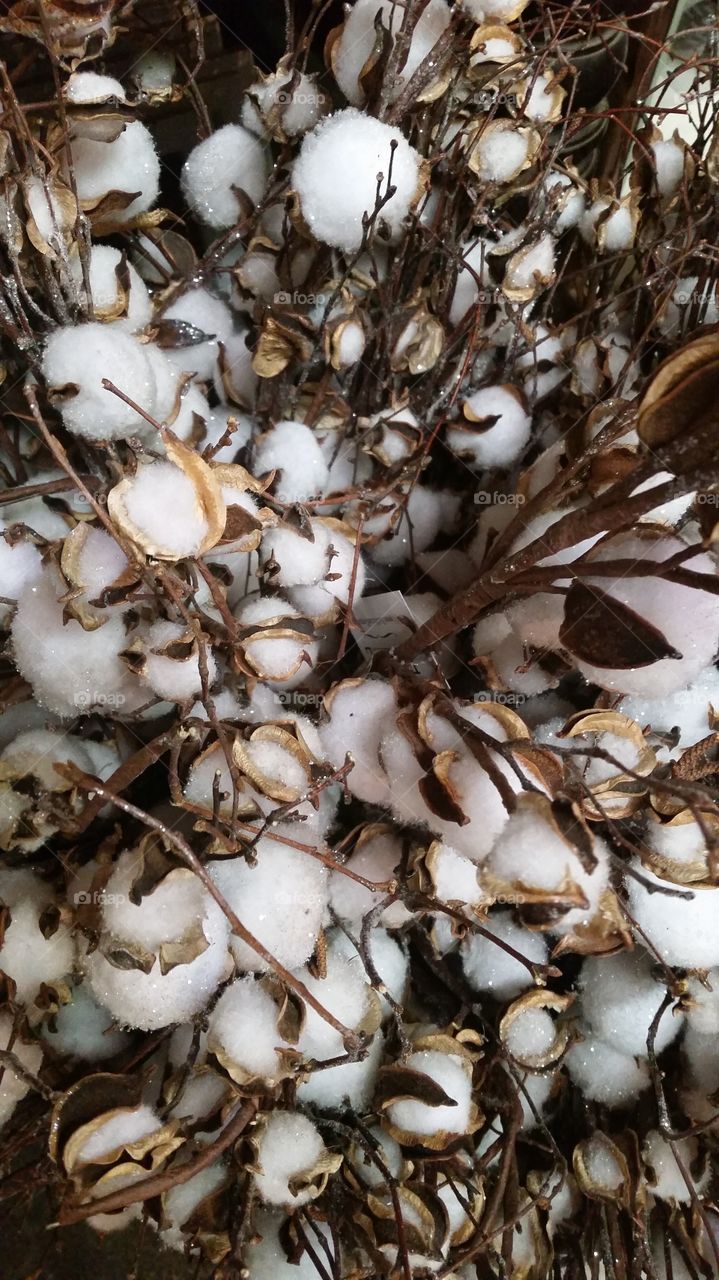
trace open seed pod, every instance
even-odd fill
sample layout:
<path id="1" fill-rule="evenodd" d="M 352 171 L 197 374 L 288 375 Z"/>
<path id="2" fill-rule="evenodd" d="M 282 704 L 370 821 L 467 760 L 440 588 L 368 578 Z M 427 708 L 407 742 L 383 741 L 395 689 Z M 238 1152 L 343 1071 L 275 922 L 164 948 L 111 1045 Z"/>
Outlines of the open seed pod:
<path id="1" fill-rule="evenodd" d="M 628 1203 L 630 1188 L 630 1172 L 624 1153 L 602 1130 L 597 1130 L 592 1136 L 579 1143 L 574 1149 L 572 1159 L 575 1178 L 582 1194 L 590 1198 L 606 1202 Z"/>
<path id="2" fill-rule="evenodd" d="M 189 547 L 189 554 L 200 556 L 210 550 L 221 538 L 227 522 L 227 512 L 220 484 L 215 472 L 196 451 L 187 447 L 167 428 L 163 428 L 161 434 L 169 461 L 177 467 L 179 474 L 192 485 L 192 494 L 178 483 L 178 497 L 190 506 L 186 516 L 196 527 L 196 541 Z M 153 535 L 143 521 L 141 512 L 136 512 L 136 474 L 133 478 L 125 477 L 108 493 L 108 513 L 122 534 L 143 555 L 162 560 L 176 561 L 188 553 L 184 546 L 178 547 Z"/>
<path id="3" fill-rule="evenodd" d="M 715 883 L 710 870 L 706 839 L 691 809 L 684 808 L 664 822 L 650 809 L 648 826 L 642 851 L 642 859 L 656 875 L 677 884 L 698 885 Z M 702 815 L 703 824 L 715 840 L 719 835 L 719 821 L 714 813 L 708 812 Z"/>
<path id="4" fill-rule="evenodd" d="M 472 1096 L 472 1076 L 477 1054 L 453 1036 L 440 1034 L 421 1037 L 414 1042 L 412 1053 L 404 1065 L 381 1067 L 374 1102 L 382 1114 L 383 1124 L 389 1134 L 403 1146 L 426 1148 L 433 1151 L 442 1151 L 462 1137 L 474 1132 L 482 1122 L 482 1116 Z"/>
<path id="5" fill-rule="evenodd" d="M 260 1196 L 269 1203 L 291 1206 L 301 1206 L 320 1196 L 326 1187 L 329 1177 L 339 1169 L 343 1161 L 343 1154 L 327 1149 L 312 1122 L 297 1113 L 275 1111 L 259 1117 L 250 1139 L 254 1160 L 247 1168 L 254 1176 Z"/>
<path id="6" fill-rule="evenodd" d="M 264 724 L 255 729 L 247 740 L 236 737 L 233 744 L 233 757 L 239 770 L 261 794 L 280 803 L 295 803 L 307 791 L 311 783 L 310 769 L 312 758 L 305 744 L 286 729 L 277 724 Z"/>
<path id="7" fill-rule="evenodd" d="M 573 997 L 536 989 L 525 993 L 513 1002 L 503 1016 L 499 1025 L 500 1039 L 515 1062 L 526 1070 L 540 1071 L 556 1064 L 565 1052 L 570 1040 L 570 1023 L 552 1019 L 552 1013 L 564 1014 L 573 1002 Z"/>
<path id="8" fill-rule="evenodd" d="M 472 55 L 469 66 L 469 74 L 482 78 L 483 85 L 487 68 L 493 65 L 501 66 L 507 62 L 515 65 L 525 49 L 520 34 L 507 26 L 497 23 L 487 23 L 477 27 L 471 38 L 470 47 Z"/>
<path id="9" fill-rule="evenodd" d="M 531 300 L 553 283 L 556 276 L 554 253 L 554 240 L 546 233 L 540 238 L 523 246 L 511 255 L 507 261 L 502 286 L 503 293 L 511 302 L 524 303 Z"/>
<path id="10" fill-rule="evenodd" d="M 472 125 L 471 137 L 477 137 L 468 158 L 469 168 L 485 183 L 512 183 L 521 173 L 532 165 L 541 145 L 541 139 L 537 131 L 508 120 L 492 120 L 488 118 L 481 128 Z M 493 169 L 491 164 L 489 146 L 494 147 L 506 135 L 519 141 L 516 160 L 507 171 L 503 169 L 501 179 L 493 179 Z"/>
<path id="11" fill-rule="evenodd" d="M 26 213 L 25 229 L 29 240 L 35 249 L 45 257 L 52 260 L 66 255 L 72 243 L 73 231 L 78 214 L 77 201 L 70 188 L 56 177 L 30 177 L 23 185 L 22 190 Z"/>
<path id="12" fill-rule="evenodd" d="M 301 1056 L 295 1048 L 304 1023 L 305 1009 L 303 1002 L 271 974 L 258 978 L 245 978 L 228 986 L 210 1016 L 208 1035 L 208 1048 L 233 1081 L 244 1091 L 272 1089 L 283 1080 L 294 1077 Z M 250 1026 L 254 1034 L 249 1036 Z"/>
<path id="13" fill-rule="evenodd" d="M 620 766 L 608 761 L 589 758 L 584 768 L 584 779 L 591 793 L 580 800 L 582 811 L 588 820 L 601 821 L 608 817 L 617 819 L 630 816 L 642 803 L 649 787 L 640 779 L 651 774 L 656 764 L 656 753 L 648 743 L 638 724 L 622 713 L 611 711 L 578 712 L 562 727 L 561 736 L 571 739 L 580 739 L 587 735 L 594 746 L 605 750 L 611 755 L 630 756 L 632 774 L 623 772 Z M 591 797 L 596 797 L 595 804 Z"/>

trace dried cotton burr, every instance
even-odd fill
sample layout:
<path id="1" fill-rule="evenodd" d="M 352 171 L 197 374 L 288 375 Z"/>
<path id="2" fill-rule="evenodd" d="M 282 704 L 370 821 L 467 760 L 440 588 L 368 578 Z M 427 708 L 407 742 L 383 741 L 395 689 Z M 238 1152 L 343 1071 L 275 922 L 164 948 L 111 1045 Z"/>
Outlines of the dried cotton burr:
<path id="1" fill-rule="evenodd" d="M 355 107 L 364 106 L 366 96 L 362 86 L 361 79 L 365 66 L 373 51 L 378 15 L 384 29 L 397 32 L 403 21 L 405 5 L 393 5 L 390 0 L 355 0 L 331 50 L 332 69 L 338 84 L 348 101 Z M 393 99 L 397 98 L 414 73 L 428 56 L 449 25 L 452 12 L 445 0 L 430 0 L 421 13 L 412 33 L 407 56 L 392 90 Z"/>

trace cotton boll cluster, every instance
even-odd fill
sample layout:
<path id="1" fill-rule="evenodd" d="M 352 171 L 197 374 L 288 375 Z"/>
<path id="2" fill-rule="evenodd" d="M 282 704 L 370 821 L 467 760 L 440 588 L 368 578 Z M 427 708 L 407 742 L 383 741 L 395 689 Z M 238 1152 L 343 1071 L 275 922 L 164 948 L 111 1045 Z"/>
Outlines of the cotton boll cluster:
<path id="1" fill-rule="evenodd" d="M 392 237 L 398 240 L 404 221 L 420 194 L 422 185 L 420 157 L 399 130 L 370 117 L 352 107 L 331 115 L 305 137 L 293 170 L 292 182 L 298 196 L 302 215 L 313 235 L 320 241 L 349 253 L 360 249 L 368 219 L 387 226 Z M 375 219 L 375 211 L 378 206 L 378 176 L 381 171 L 384 180 L 379 189 L 381 207 Z"/>

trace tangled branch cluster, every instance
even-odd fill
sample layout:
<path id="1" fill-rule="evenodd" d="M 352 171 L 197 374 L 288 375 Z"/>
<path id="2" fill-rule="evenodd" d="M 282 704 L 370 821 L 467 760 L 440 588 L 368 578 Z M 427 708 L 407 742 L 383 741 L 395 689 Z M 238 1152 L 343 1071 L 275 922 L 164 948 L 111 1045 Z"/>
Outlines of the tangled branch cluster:
<path id="1" fill-rule="evenodd" d="M 719 1267 L 719 1211 L 715 1210 L 719 1008 L 718 750 L 719 526 L 716 60 L 708 27 L 671 41 L 672 4 L 627 24 L 603 7 L 504 0 L 357 0 L 330 30 L 326 4 L 279 8 L 286 53 L 244 85 L 236 57 L 228 111 L 215 121 L 205 102 L 211 21 L 190 2 L 171 19 L 145 0 L 18 0 L 4 17 L 0 145 L 1 524 L 0 923 L 0 1197 L 15 1214 L 41 1181 L 61 1228 L 83 1220 L 105 1235 L 142 1219 L 167 1247 L 198 1254 L 220 1280 L 407 1280 L 712 1278 Z M 597 49 L 624 97 L 587 106 L 583 48 Z M 180 120 L 181 168 L 158 142 Z"/>

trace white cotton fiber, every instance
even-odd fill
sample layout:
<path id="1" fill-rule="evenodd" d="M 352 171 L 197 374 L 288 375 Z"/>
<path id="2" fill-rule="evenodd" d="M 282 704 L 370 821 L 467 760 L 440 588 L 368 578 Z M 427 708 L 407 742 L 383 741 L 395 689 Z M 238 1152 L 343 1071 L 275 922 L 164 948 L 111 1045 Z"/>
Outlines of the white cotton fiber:
<path id="1" fill-rule="evenodd" d="M 620 712 L 632 718 L 643 728 L 650 727 L 657 733 L 667 733 L 676 727 L 680 733 L 678 745 L 683 749 L 706 737 L 710 730 L 709 716 L 711 707 L 719 707 L 719 672 L 714 665 L 710 665 L 699 673 L 687 686 L 663 697 L 653 695 L 627 696 L 617 705 Z"/>
<path id="2" fill-rule="evenodd" d="M 278 1050 L 287 1047 L 277 1027 L 279 1008 L 269 993 L 254 976 L 236 980 L 228 986 L 213 1009 L 208 1022 L 209 1047 L 216 1053 L 219 1049 L 230 1066 L 249 1076 L 273 1080 L 281 1065 Z"/>
<path id="3" fill-rule="evenodd" d="M 584 960 L 579 980 L 583 1015 L 594 1034 L 619 1051 L 637 1057 L 647 1057 L 649 1030 L 666 994 L 666 988 L 652 976 L 651 959 L 640 951 L 622 953 L 617 956 L 590 956 Z M 683 1023 L 683 1017 L 673 1013 L 670 1007 L 662 1016 L 654 1042 L 656 1053 L 660 1052 L 678 1035 Z"/>
<path id="4" fill-rule="evenodd" d="M 313 952 L 319 933 L 327 899 L 327 874 L 324 866 L 308 854 L 268 837 L 264 837 L 255 844 L 256 865 L 252 866 L 242 857 L 224 859 L 210 864 L 210 872 L 218 888 L 244 925 L 285 968 L 292 969 L 304 964 Z M 239 971 L 264 973 L 270 966 L 245 942 L 233 935 L 231 945 Z M 298 825 L 295 836 L 300 843 L 303 839 L 303 827 Z"/>
<path id="5" fill-rule="evenodd" d="M 19 541 L 12 544 L 4 535 L 4 526 L 0 525 L 0 530 L 3 534 L 0 538 L 0 594 L 11 600 L 15 600 L 21 594 L 25 587 L 37 580 L 42 571 L 42 558 L 39 549 L 31 542 Z"/>
<path id="6" fill-rule="evenodd" d="M 469 932 L 461 944 L 461 960 L 466 979 L 475 990 L 491 994 L 502 1000 L 510 1000 L 532 985 L 531 972 L 498 944 L 504 942 L 530 962 L 546 964 L 548 956 L 547 943 L 541 934 L 530 931 L 515 923 L 510 912 L 505 911 L 492 914 L 483 927 L 499 940 L 497 944 L 479 933 Z"/>
<path id="7" fill-rule="evenodd" d="M 260 1170 L 254 1174 L 258 1194 L 265 1203 L 296 1208 L 312 1199 L 312 1188 L 291 1189 L 289 1184 L 294 1178 L 312 1169 L 324 1155 L 326 1150 L 319 1131 L 312 1121 L 298 1114 L 275 1110 L 268 1117 L 258 1138 L 256 1163 Z"/>
<path id="8" fill-rule="evenodd" d="M 688 1204 L 692 1199 L 692 1187 L 696 1193 L 696 1183 L 692 1177 L 691 1168 L 698 1155 L 698 1145 L 695 1138 L 680 1138 L 670 1144 L 658 1130 L 651 1130 L 646 1136 L 642 1145 L 642 1157 L 651 1191 L 657 1198 L 673 1204 Z M 688 1187 L 678 1161 L 680 1160 L 690 1182 Z"/>
<path id="9" fill-rule="evenodd" d="M 103 1163 L 106 1157 L 117 1151 L 154 1134 L 161 1128 L 161 1121 L 157 1113 L 148 1105 L 144 1104 L 133 1108 L 120 1108 L 88 1136 L 77 1153 L 77 1159 L 86 1164 Z"/>
<path id="10" fill-rule="evenodd" d="M 227 341 L 233 331 L 233 316 L 227 304 L 202 287 L 196 287 L 185 291 L 163 311 L 161 318 L 176 322 L 180 332 L 184 324 L 208 336 L 206 341 L 192 343 L 186 346 L 168 347 L 164 353 L 166 357 L 178 371 L 194 373 L 197 378 L 207 382 L 212 378 L 219 351 L 219 343 Z"/>
<path id="11" fill-rule="evenodd" d="M 273 487 L 274 494 L 282 501 L 289 503 L 304 501 L 322 493 L 328 478 L 328 469 L 319 443 L 313 431 L 303 423 L 292 421 L 280 421 L 261 436 L 254 449 L 254 471 L 258 476 L 275 469 L 279 473 Z"/>
<path id="12" fill-rule="evenodd" d="M 102 380 L 107 379 L 150 414 L 155 410 L 156 382 L 145 348 L 136 338 L 116 327 L 92 322 L 58 329 L 46 341 L 42 362 L 42 371 L 49 388 L 58 394 L 58 403 L 65 426 L 73 433 L 94 441 L 125 438 L 137 434 L 145 425 L 145 420 L 115 394 L 103 387 Z"/>
<path id="13" fill-rule="evenodd" d="M 332 57 L 332 65 L 338 85 L 352 106 L 361 107 L 365 101 L 365 94 L 359 78 L 374 49 L 378 19 L 383 29 L 396 35 L 403 23 L 405 6 L 389 0 L 356 0 L 346 18 Z M 413 30 L 406 57 L 391 86 L 390 100 L 396 100 L 412 76 L 427 57 L 448 26 L 451 18 L 451 10 L 445 0 L 430 0 L 421 12 Z"/>
<path id="14" fill-rule="evenodd" d="M 386 1110 L 392 1124 L 401 1130 L 421 1136 L 431 1136 L 443 1131 L 458 1134 L 465 1132 L 470 1121 L 472 1094 L 471 1074 L 465 1061 L 456 1055 L 448 1054 L 434 1050 L 424 1050 L 410 1054 L 405 1065 L 424 1074 L 441 1087 L 455 1105 L 443 1104 L 435 1107 L 413 1099 L 402 1100 L 392 1103 Z"/>
<path id="15" fill-rule="evenodd" d="M 131 333 L 143 328 L 147 325 L 152 315 L 152 303 L 146 285 L 135 268 L 123 258 L 121 251 L 109 245 L 93 244 L 89 259 L 89 291 L 95 319 L 126 330 Z M 85 297 L 84 278 L 81 258 L 72 259 L 72 274 Z M 122 283 L 123 273 L 127 275 L 128 288 Z M 135 398 L 131 389 L 127 387 L 127 393 Z"/>
<path id="16" fill-rule="evenodd" d="M 352 1111 L 361 1113 L 369 1109 L 384 1048 L 384 1040 L 381 1032 L 376 1032 L 365 1057 L 357 1061 L 313 1071 L 307 1080 L 298 1086 L 297 1097 L 301 1104 L 313 1106 L 320 1110 L 333 1110 L 348 1106 Z"/>
<path id="17" fill-rule="evenodd" d="M 136 197 L 124 208 L 112 210 L 108 215 L 108 221 L 125 223 L 151 207 L 157 198 L 159 190 L 160 165 L 151 133 L 142 123 L 135 121 L 126 125 L 119 137 L 111 142 L 103 142 L 80 136 L 71 141 L 71 155 L 78 196 L 83 204 L 92 207 L 111 191 L 120 191 Z"/>
<path id="18" fill-rule="evenodd" d="M 5 1051 L 12 1045 L 12 1051 L 24 1069 L 35 1075 L 41 1067 L 43 1054 L 41 1046 L 36 1043 L 25 1043 L 17 1037 L 13 1038 L 13 1019 L 8 1013 L 0 1012 L 0 1048 Z M 29 1092 L 30 1084 L 17 1075 L 10 1065 L 4 1067 L 0 1081 L 0 1129 L 12 1115 L 17 1103 Z"/>
<path id="19" fill-rule="evenodd" d="M 130 521 L 150 543 L 172 549 L 178 557 L 196 555 L 208 531 L 208 525 L 198 501 L 196 489 L 189 477 L 178 467 L 168 461 L 159 461 L 139 466 L 124 495 L 124 505 Z"/>
<path id="20" fill-rule="evenodd" d="M 379 747 L 382 736 L 391 725 L 397 697 L 389 681 L 369 679 L 360 683 L 347 681 L 337 685 L 333 691 L 328 717 L 321 725 L 322 743 L 328 758 L 336 768 L 342 767 L 349 752 L 355 764 L 347 777 L 347 788 L 359 799 L 374 803 L 385 803 L 389 797 L 389 783 L 379 759 Z"/>
<path id="21" fill-rule="evenodd" d="M 671 694 L 690 683 L 712 662 L 719 643 L 719 597 L 711 593 L 646 575 L 640 577 L 600 578 L 594 580 L 596 586 L 634 611 L 656 628 L 682 656 L 678 659 L 664 658 L 635 669 L 622 670 L 593 666 L 580 660 L 575 663 L 587 680 L 611 691 L 655 698 Z M 663 562 L 684 549 L 686 545 L 675 537 L 660 538 L 654 541 L 626 536 L 597 547 L 592 558 L 597 560 L 622 559 Z M 709 554 L 701 553 L 684 562 L 684 567 L 696 573 L 714 576 L 717 568 Z"/>
<path id="22" fill-rule="evenodd" d="M 171 702 L 185 702 L 201 692 L 202 678 L 199 653 L 194 651 L 187 657 L 166 656 L 163 650 L 181 641 L 183 650 L 187 647 L 193 635 L 184 624 L 159 619 L 140 635 L 145 658 L 141 677 L 158 697 Z M 217 676 L 217 662 L 211 650 L 208 637 L 204 637 L 207 685 L 211 687 Z"/>
<path id="23" fill-rule="evenodd" d="M 350 856 L 345 865 L 352 872 L 373 883 L 392 881 L 396 878 L 402 861 L 403 852 L 401 839 L 388 831 L 381 830 L 362 843 Z M 352 928 L 357 929 L 361 924 L 363 917 L 388 896 L 386 891 L 372 891 L 341 872 L 335 871 L 330 876 L 330 903 L 337 916 Z M 387 928 L 399 927 L 410 918 L 410 914 L 401 902 L 397 901 L 387 906 L 376 923 L 381 922 Z"/>
<path id="24" fill-rule="evenodd" d="M 222 1162 L 218 1161 L 199 1172 L 185 1182 L 176 1184 L 165 1195 L 163 1199 L 164 1218 L 167 1222 L 167 1228 L 161 1232 L 161 1238 L 174 1247 L 184 1249 L 187 1238 L 179 1231 L 189 1220 L 202 1201 L 215 1192 L 227 1181 L 228 1175 L 227 1168 Z M 178 1233 L 178 1240 L 174 1239 L 174 1232 Z"/>
<path id="25" fill-rule="evenodd" d="M 31 873 L 23 871 L 2 870 L 0 874 L 0 900 L 9 907 L 11 916 L 0 950 L 0 970 L 15 981 L 18 1001 L 28 1006 L 38 994 L 41 984 L 58 982 L 68 975 L 74 965 L 75 950 L 72 935 L 66 923 L 59 923 L 57 929 L 46 938 L 40 927 L 41 916 L 53 898 L 46 885 Z"/>
<path id="26" fill-rule="evenodd" d="M 392 1177 L 399 1179 L 402 1171 L 403 1161 L 401 1148 L 394 1138 L 377 1125 L 367 1127 L 372 1150 L 377 1146 L 377 1156 L 388 1170 Z M 373 1189 L 386 1187 L 386 1178 L 379 1166 L 365 1148 L 357 1143 L 353 1155 L 352 1165 L 354 1171 L 365 1185 Z"/>
<path id="27" fill-rule="evenodd" d="M 97 1003 L 84 983 L 72 988 L 72 998 L 70 1002 L 61 1006 L 54 1019 L 53 1028 L 46 1024 L 41 1032 L 48 1045 L 58 1053 L 72 1056 L 88 1062 L 103 1062 L 117 1055 L 130 1044 L 130 1039 L 125 1032 L 115 1029 L 111 1015 Z"/>
<path id="28" fill-rule="evenodd" d="M 128 682 L 126 670 L 118 655 L 125 645 L 125 631 L 119 615 L 112 616 L 97 630 L 85 631 L 76 620 L 63 621 L 63 608 L 59 601 L 65 590 L 52 570 L 46 568 L 41 579 L 21 593 L 11 632 L 16 667 L 33 688 L 34 695 L 39 703 L 61 717 L 78 715 L 99 706 L 121 708 Z"/>
<path id="29" fill-rule="evenodd" d="M 320 116 L 324 103 L 324 95 L 314 79 L 302 73 L 278 71 L 251 86 L 244 99 L 241 116 L 243 126 L 263 138 L 267 133 L 262 117 L 270 115 L 279 121 L 284 135 L 294 138 L 314 127 Z"/>
<path id="30" fill-rule="evenodd" d="M 372 995 L 369 979 L 360 958 L 354 950 L 341 941 L 330 937 L 325 977 L 315 977 L 305 968 L 297 974 L 311 995 L 340 1022 L 352 1030 L 357 1029 L 370 1011 Z M 306 1017 L 297 1046 L 306 1057 L 321 1060 L 331 1059 L 344 1053 L 344 1045 L 341 1034 L 312 1007 L 306 1003 Z"/>
<path id="31" fill-rule="evenodd" d="M 527 160 L 529 145 L 527 136 L 510 122 L 506 122 L 506 127 L 490 131 L 479 138 L 475 153 L 475 161 L 480 179 L 488 183 L 501 183 L 510 181 Z"/>
<path id="32" fill-rule="evenodd" d="M 411 557 L 413 553 L 421 552 L 431 545 L 442 528 L 452 527 L 453 521 L 446 519 L 441 493 L 426 486 L 417 484 L 412 489 L 408 497 L 400 499 L 402 514 L 392 525 L 388 535 L 366 549 L 374 562 L 382 565 L 393 566 L 402 564 Z M 363 530 L 365 535 L 381 532 L 390 524 L 387 514 L 371 515 L 364 523 Z M 383 499 L 382 506 L 388 505 Z"/>
<path id="33" fill-rule="evenodd" d="M 240 125 L 228 124 L 217 130 L 193 149 L 185 162 L 182 172 L 182 190 L 189 209 L 212 228 L 221 229 L 231 226 L 239 221 L 242 208 L 234 189 L 244 191 L 252 203 L 258 204 L 263 196 L 270 170 L 270 157 L 266 149 L 254 135 Z"/>
<path id="34" fill-rule="evenodd" d="M 124 89 L 120 81 L 113 77 L 90 70 L 74 71 L 66 81 L 63 90 L 65 98 L 74 105 L 102 102 L 106 102 L 114 98 L 119 102 L 126 102 L 126 97 Z"/>
<path id="35" fill-rule="evenodd" d="M 292 183 L 299 196 L 302 215 L 316 239 L 349 253 L 360 248 L 363 237 L 363 215 L 371 216 L 377 203 L 378 176 L 381 172 L 380 197 L 387 195 L 391 163 L 391 182 L 394 192 L 383 206 L 379 218 L 388 225 L 393 238 L 398 238 L 404 221 L 420 191 L 420 157 L 398 130 L 352 108 L 331 115 L 305 137 L 292 171 Z"/>
<path id="36" fill-rule="evenodd" d="M 523 1010 L 512 1020 L 506 1031 L 505 1045 L 509 1054 L 520 1062 L 532 1066 L 550 1050 L 556 1039 L 555 1021 L 547 1009 L 530 1007 Z"/>
<path id="37" fill-rule="evenodd" d="M 506 386 L 485 387 L 470 396 L 465 405 L 465 416 L 470 420 L 459 429 L 448 428 L 446 437 L 448 448 L 474 468 L 508 468 L 517 460 L 530 438 L 531 416 L 527 413 L 520 396 L 513 388 Z"/>
<path id="38" fill-rule="evenodd" d="M 626 885 L 630 911 L 654 948 L 668 964 L 691 968 L 709 968 L 719 965 L 719 888 L 704 889 L 670 884 L 637 862 L 632 862 L 651 886 L 692 893 L 692 897 L 687 899 L 649 890 L 634 878 L 626 876 Z"/>
<path id="39" fill-rule="evenodd" d="M 254 1217 L 254 1233 L 244 1252 L 244 1261 L 247 1268 L 248 1280 L 320 1280 L 326 1273 L 327 1249 L 331 1258 L 333 1248 L 329 1228 L 325 1223 L 314 1219 L 307 1229 L 308 1238 L 314 1253 L 318 1257 L 322 1271 L 318 1270 L 307 1250 L 303 1251 L 299 1261 L 288 1262 L 280 1237 L 280 1230 L 285 1222 L 283 1215 L 264 1211 Z M 318 1236 L 325 1241 L 324 1245 L 319 1242 Z"/>
<path id="40" fill-rule="evenodd" d="M 553 928 L 558 932 L 564 932 L 590 920 L 598 906 L 601 895 L 609 881 L 609 854 L 605 842 L 599 837 L 593 838 L 592 851 L 596 858 L 596 865 L 591 872 L 585 871 L 579 856 L 551 825 L 528 806 L 523 806 L 520 801 L 491 852 L 488 862 L 489 870 L 504 883 L 511 885 L 524 885 L 550 893 L 558 890 L 567 878 L 580 889 L 586 900 L 586 906 L 570 907 Z"/>
<path id="41" fill-rule="evenodd" d="M 586 1099 L 612 1107 L 630 1105 L 650 1084 L 650 1075 L 645 1061 L 620 1052 L 587 1032 L 581 1041 L 571 1045 L 563 1060 L 573 1083 L 581 1090 Z"/>
<path id="42" fill-rule="evenodd" d="M 484 898 L 476 863 L 447 844 L 440 843 L 436 845 L 433 852 L 431 873 L 435 897 L 441 902 L 458 904 L 462 906 L 477 906 Z"/>

